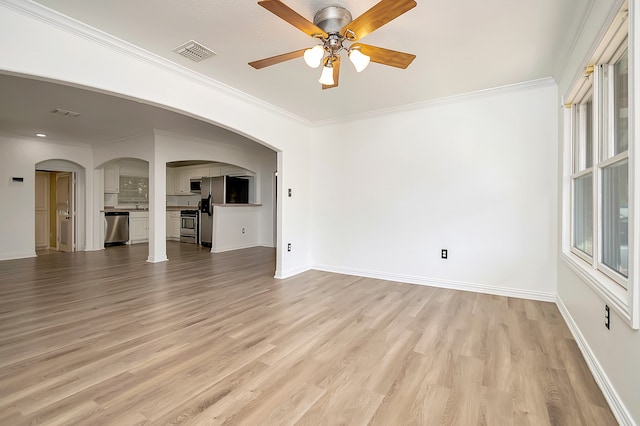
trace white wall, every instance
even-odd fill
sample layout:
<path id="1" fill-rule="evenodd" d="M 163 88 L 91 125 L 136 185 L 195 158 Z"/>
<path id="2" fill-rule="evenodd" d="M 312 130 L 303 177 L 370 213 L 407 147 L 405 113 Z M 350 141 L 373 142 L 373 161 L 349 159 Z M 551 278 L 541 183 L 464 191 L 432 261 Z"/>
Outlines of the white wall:
<path id="1" fill-rule="evenodd" d="M 89 146 L 77 146 L 52 143 L 0 134 L 0 201 L 0 219 L 0 260 L 35 256 L 35 167 L 37 163 L 47 160 L 60 159 L 71 161 L 88 170 L 93 170 L 92 154 Z M 88 208 L 82 213 L 86 219 L 84 233 L 86 237 L 85 241 L 78 241 L 80 248 L 91 247 L 93 235 L 93 216 Z M 84 172 L 84 197 L 89 205 L 93 203 L 93 174 Z M 11 177 L 24 177 L 24 183 L 11 183 Z"/>
<path id="2" fill-rule="evenodd" d="M 214 215 L 212 252 L 216 253 L 244 248 L 253 247 L 259 244 L 260 226 L 260 217 L 265 206 L 214 206 Z"/>
<path id="3" fill-rule="evenodd" d="M 34 47 L 28 55 L 14 43 L 0 43 L 0 71 L 9 73 L 35 77 L 120 95 L 154 105 L 162 105 L 172 110 L 227 128 L 278 151 L 279 184 L 282 188 L 297 187 L 300 195 L 294 200 L 285 200 L 278 206 L 279 214 L 278 230 L 280 243 L 277 250 L 276 276 L 285 277 L 309 267 L 310 257 L 308 167 L 310 158 L 308 153 L 311 130 L 306 124 L 283 112 L 225 86 L 176 65 L 164 62 L 150 54 L 46 10 L 34 3 L 17 1 L 11 4 L 0 3 L 0 40 L 21 40 L 20 44 Z M 283 241 L 297 241 L 296 248 L 291 254 L 282 250 Z"/>
<path id="4" fill-rule="evenodd" d="M 619 421 L 623 424 L 640 424 L 640 332 L 631 329 L 624 320 L 611 310 L 611 329 L 607 330 L 603 324 L 605 300 L 595 293 L 587 283 L 582 280 L 560 259 L 558 269 L 558 302 L 593 372 Z M 621 2 L 617 0 L 612 2 L 594 2 L 592 9 L 572 52 L 566 60 L 567 64 L 559 84 L 557 106 L 563 102 L 562 96 L 569 90 L 590 58 L 592 50 L 608 25 L 607 21 L 618 10 Z M 560 141 L 557 152 L 562 153 L 563 114 L 559 111 L 559 127 Z M 564 172 L 560 161 L 558 187 L 562 188 L 562 177 Z M 557 237 L 557 253 L 561 252 L 561 232 Z M 560 221 L 562 212 L 559 204 L 557 215 Z"/>
<path id="5" fill-rule="evenodd" d="M 556 85 L 550 79 L 441 101 L 383 116 L 321 127 L 313 145 L 312 192 L 313 266 L 319 269 L 419 283 L 553 300 L 556 292 L 556 160 Z M 448 250 L 449 259 L 443 261 L 440 256 L 442 248 Z"/>

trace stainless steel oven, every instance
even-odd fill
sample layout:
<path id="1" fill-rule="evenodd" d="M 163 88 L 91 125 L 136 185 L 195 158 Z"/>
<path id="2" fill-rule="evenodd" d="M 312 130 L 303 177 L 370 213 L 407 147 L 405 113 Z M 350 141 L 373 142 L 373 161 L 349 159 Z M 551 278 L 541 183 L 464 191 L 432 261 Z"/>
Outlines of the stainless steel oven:
<path id="1" fill-rule="evenodd" d="M 199 244 L 198 236 L 199 234 L 198 222 L 199 218 L 199 210 L 182 210 L 181 213 L 180 220 L 181 224 L 180 229 L 180 241 L 188 243 Z"/>

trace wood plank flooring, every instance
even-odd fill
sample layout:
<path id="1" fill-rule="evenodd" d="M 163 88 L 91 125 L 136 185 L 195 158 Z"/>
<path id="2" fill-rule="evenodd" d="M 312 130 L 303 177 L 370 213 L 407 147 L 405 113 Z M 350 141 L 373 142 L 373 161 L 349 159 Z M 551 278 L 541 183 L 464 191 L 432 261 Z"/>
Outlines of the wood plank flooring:
<path id="1" fill-rule="evenodd" d="M 261 425 L 614 425 L 615 420 L 554 304 L 405 284 L 313 271 L 285 280 L 274 280 L 274 249 L 256 248 L 212 255 L 199 246 L 169 242 L 167 263 L 146 264 L 147 245 L 113 247 L 103 251 L 48 255 L 30 259 L 0 262 L 0 425 L 103 425 L 228 424 Z"/>

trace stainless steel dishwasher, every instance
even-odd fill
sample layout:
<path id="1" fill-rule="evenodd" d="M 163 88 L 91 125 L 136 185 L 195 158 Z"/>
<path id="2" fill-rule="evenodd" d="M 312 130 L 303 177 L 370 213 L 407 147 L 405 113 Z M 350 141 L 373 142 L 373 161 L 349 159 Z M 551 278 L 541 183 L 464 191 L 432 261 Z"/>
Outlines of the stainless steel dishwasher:
<path id="1" fill-rule="evenodd" d="M 105 212 L 105 241 L 104 243 L 105 247 L 118 244 L 125 244 L 129 239 L 129 212 Z"/>

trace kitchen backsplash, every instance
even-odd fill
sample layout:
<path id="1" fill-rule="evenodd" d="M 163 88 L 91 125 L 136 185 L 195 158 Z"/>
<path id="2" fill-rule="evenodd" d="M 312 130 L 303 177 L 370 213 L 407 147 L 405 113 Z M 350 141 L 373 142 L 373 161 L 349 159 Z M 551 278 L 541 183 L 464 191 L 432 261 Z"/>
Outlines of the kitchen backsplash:
<path id="1" fill-rule="evenodd" d="M 175 196 L 166 196 L 166 205 L 171 206 L 194 206 L 194 208 L 197 208 L 198 203 L 200 200 L 200 195 L 181 195 Z"/>
<path id="2" fill-rule="evenodd" d="M 193 206 L 196 210 L 200 199 L 200 195 L 180 195 L 178 196 L 166 196 L 166 206 Z M 119 202 L 118 198 L 118 194 L 104 194 L 104 206 L 111 207 L 135 207 L 136 203 Z M 148 207 L 148 203 L 138 203 L 138 207 Z"/>

